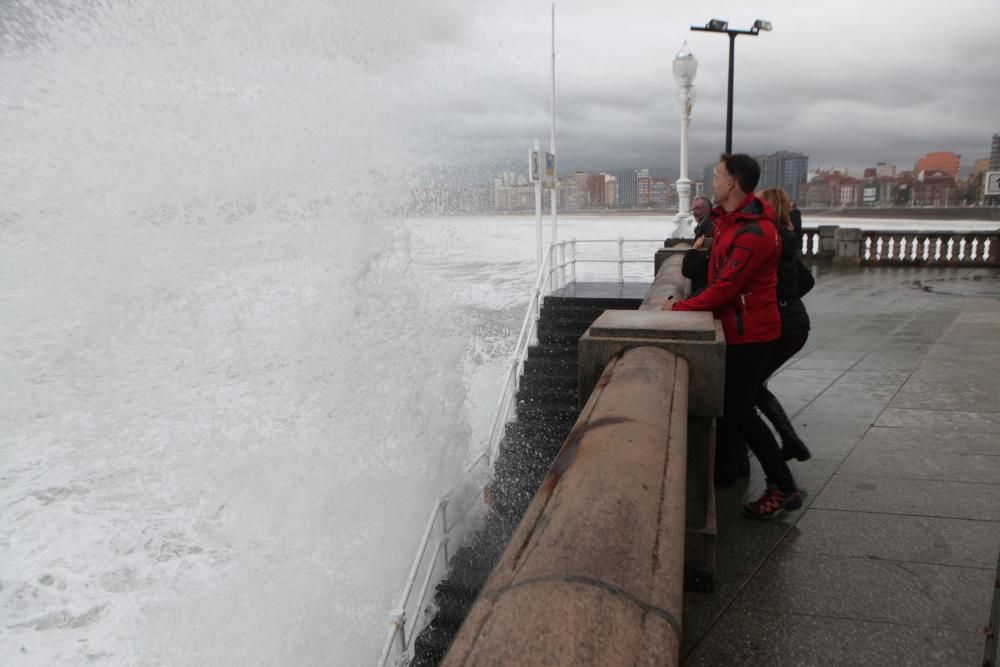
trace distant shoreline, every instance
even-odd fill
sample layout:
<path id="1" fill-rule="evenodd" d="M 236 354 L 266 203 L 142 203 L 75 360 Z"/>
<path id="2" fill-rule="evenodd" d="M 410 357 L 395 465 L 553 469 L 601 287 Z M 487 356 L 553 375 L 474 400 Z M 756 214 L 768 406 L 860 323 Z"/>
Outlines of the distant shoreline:
<path id="1" fill-rule="evenodd" d="M 804 218 L 810 215 L 826 218 L 906 219 L 913 220 L 954 220 L 995 221 L 1000 222 L 1000 207 L 951 207 L 947 208 L 849 208 L 827 209 L 801 209 Z"/>
<path id="2" fill-rule="evenodd" d="M 1000 207 L 950 207 L 948 208 L 825 208 L 801 209 L 804 219 L 812 216 L 826 218 L 905 219 L 910 220 L 960 220 L 989 222 L 993 221 L 1000 222 Z M 669 209 L 595 209 L 576 211 L 558 211 L 559 217 L 629 217 L 674 216 L 678 211 Z M 534 217 L 534 211 L 494 212 L 457 215 L 479 215 L 493 217 Z M 550 211 L 544 211 L 543 220 L 550 218 Z M 420 217 L 453 217 L 447 215 L 419 216 Z"/>

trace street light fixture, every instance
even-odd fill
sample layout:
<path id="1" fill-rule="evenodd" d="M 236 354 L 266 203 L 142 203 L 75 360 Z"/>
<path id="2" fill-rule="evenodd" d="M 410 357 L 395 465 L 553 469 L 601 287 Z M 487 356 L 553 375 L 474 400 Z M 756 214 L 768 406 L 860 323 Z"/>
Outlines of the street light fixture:
<path id="1" fill-rule="evenodd" d="M 727 34 L 730 40 L 729 55 L 728 89 L 727 102 L 726 145 L 725 151 L 728 155 L 732 153 L 732 127 L 733 105 L 734 55 L 735 40 L 738 35 L 747 35 L 756 36 L 761 31 L 772 31 L 772 24 L 768 21 L 757 19 L 749 30 L 732 30 L 728 28 L 728 21 L 717 19 L 712 19 L 704 26 L 691 26 L 691 31 L 699 31 L 723 33 Z"/>
<path id="2" fill-rule="evenodd" d="M 675 219 L 676 225 L 673 238 L 693 238 L 692 217 L 689 212 L 690 202 L 691 182 L 688 177 L 688 132 L 694 96 L 693 85 L 697 72 L 698 63 L 685 41 L 673 61 L 673 76 L 679 87 L 679 97 L 681 117 L 680 176 L 676 184 L 678 196 L 678 213 Z"/>

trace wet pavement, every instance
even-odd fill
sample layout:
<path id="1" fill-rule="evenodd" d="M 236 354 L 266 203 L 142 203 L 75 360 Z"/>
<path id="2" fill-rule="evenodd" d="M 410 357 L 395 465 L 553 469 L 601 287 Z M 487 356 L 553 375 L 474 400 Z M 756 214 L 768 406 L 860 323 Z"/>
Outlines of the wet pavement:
<path id="1" fill-rule="evenodd" d="M 806 347 L 770 382 L 814 456 L 810 461 L 791 463 L 797 482 L 808 491 L 805 508 L 775 522 L 757 522 L 741 516 L 741 503 L 764 489 L 757 465 L 749 481 L 718 494 L 719 549 L 715 595 L 687 594 L 683 618 L 686 665 L 982 664 L 1000 543 L 1000 269 L 892 268 L 829 269 L 820 264 L 816 289 L 805 298 L 814 327 Z"/>

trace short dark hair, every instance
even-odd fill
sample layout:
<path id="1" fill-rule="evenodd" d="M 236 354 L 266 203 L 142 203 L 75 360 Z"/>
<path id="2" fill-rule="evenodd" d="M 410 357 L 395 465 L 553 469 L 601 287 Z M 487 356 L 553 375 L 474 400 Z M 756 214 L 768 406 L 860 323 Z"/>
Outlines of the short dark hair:
<path id="1" fill-rule="evenodd" d="M 720 154 L 720 160 L 724 165 L 726 170 L 737 182 L 741 190 L 745 193 L 753 193 L 758 184 L 760 177 L 760 167 L 756 160 L 747 154 Z"/>

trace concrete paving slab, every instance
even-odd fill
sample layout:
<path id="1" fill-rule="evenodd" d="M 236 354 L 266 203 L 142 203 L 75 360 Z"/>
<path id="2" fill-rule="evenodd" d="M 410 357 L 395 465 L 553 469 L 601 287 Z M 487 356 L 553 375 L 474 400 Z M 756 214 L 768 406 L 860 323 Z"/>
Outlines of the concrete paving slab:
<path id="1" fill-rule="evenodd" d="M 995 566 L 1000 544 L 1000 522 L 989 522 L 942 518 L 828 510 L 814 508 L 803 515 L 782 544 L 794 552 L 947 565 L 988 569 Z"/>
<path id="2" fill-rule="evenodd" d="M 910 352 L 899 350 L 880 350 L 869 352 L 850 369 L 856 371 L 913 371 L 920 365 L 923 352 Z M 906 345 L 911 348 L 916 346 Z"/>
<path id="3" fill-rule="evenodd" d="M 799 436 L 809 447 L 814 459 L 833 461 L 842 461 L 857 445 L 873 422 L 873 417 L 858 417 L 826 415 L 815 413 L 800 413 L 791 420 Z"/>
<path id="4" fill-rule="evenodd" d="M 838 474 L 831 479 L 813 504 L 816 508 L 969 519 L 1000 521 L 1000 486 L 992 484 L 979 484 L 959 482 L 898 479 L 842 475 Z"/>
<path id="5" fill-rule="evenodd" d="M 942 451 L 915 450 L 893 451 L 880 450 L 864 440 L 852 452 L 838 472 L 843 475 L 918 480 L 930 480 L 978 483 L 1000 485 L 1000 456 Z"/>
<path id="6" fill-rule="evenodd" d="M 906 380 L 909 375 L 903 371 L 865 372 L 848 371 L 808 406 L 804 409 L 804 413 L 820 413 L 832 415 L 867 416 L 876 417 L 883 410 Z"/>
<path id="7" fill-rule="evenodd" d="M 796 370 L 785 366 L 768 381 L 768 388 L 781 400 L 790 415 L 798 410 L 790 409 L 787 403 L 793 401 L 811 401 L 832 385 L 844 372 L 837 370 Z"/>
<path id="8" fill-rule="evenodd" d="M 914 428 L 950 431 L 988 432 L 1000 433 L 1000 413 L 932 409 L 924 408 L 920 409 L 889 407 L 880 414 L 875 422 L 875 426 Z"/>
<path id="9" fill-rule="evenodd" d="M 895 427 L 874 426 L 866 432 L 863 439 L 865 447 L 892 452 L 933 452 L 947 454 L 975 454 L 993 456 L 1000 456 L 1000 441 L 996 433 L 986 432 L 960 431 L 952 429 Z"/>
<path id="10" fill-rule="evenodd" d="M 894 623 L 865 621 L 788 613 L 772 610 L 765 614 L 751 609 L 741 609 L 727 615 L 727 623 L 717 625 L 684 663 L 690 667 L 709 667 L 752 666 L 791 667 L 841 665 L 861 666 L 880 665 L 974 665 L 982 658 L 982 633 L 912 627 Z"/>
<path id="11" fill-rule="evenodd" d="M 789 367 L 796 370 L 833 370 L 846 371 L 864 357 L 867 352 L 863 350 L 849 351 L 833 351 L 823 348 L 803 357 Z"/>
<path id="12" fill-rule="evenodd" d="M 975 633 L 981 629 L 989 616 L 995 571 L 985 568 L 973 568 L 799 553 L 781 547 L 763 566 L 737 600 L 735 607 L 767 613 L 771 610 L 870 621 L 895 623 L 925 628 L 936 628 Z"/>
<path id="13" fill-rule="evenodd" d="M 890 403 L 891 408 L 918 408 L 933 407 L 940 410 L 959 410 L 993 412 L 1000 412 L 1000 393 L 997 386 L 996 369 L 992 364 L 986 363 L 981 355 L 972 360 L 958 361 L 951 359 L 924 360 Z"/>

